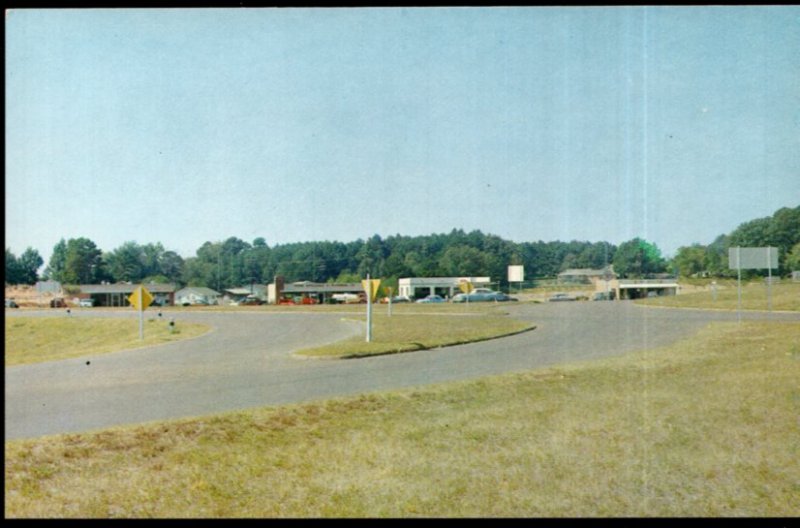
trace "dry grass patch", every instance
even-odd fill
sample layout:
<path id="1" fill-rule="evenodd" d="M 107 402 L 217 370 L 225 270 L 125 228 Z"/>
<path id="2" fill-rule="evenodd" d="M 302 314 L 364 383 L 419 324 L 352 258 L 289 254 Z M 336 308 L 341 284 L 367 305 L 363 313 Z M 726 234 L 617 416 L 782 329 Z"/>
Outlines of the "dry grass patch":
<path id="1" fill-rule="evenodd" d="M 5 365 L 9 366 L 66 359 L 162 344 L 198 336 L 210 331 L 210 326 L 194 323 L 178 322 L 171 333 L 166 320 L 145 319 L 144 328 L 144 340 L 139 339 L 139 319 L 85 318 L 65 316 L 59 317 L 27 317 L 21 316 L 5 318 Z"/>
<path id="2" fill-rule="evenodd" d="M 635 301 L 645 305 L 671 307 L 713 309 L 738 310 L 738 290 L 736 281 L 728 281 L 718 286 L 715 299 L 712 290 L 674 296 L 660 297 L 639 300 Z M 800 283 L 791 283 L 786 282 L 772 285 L 772 309 L 784 311 L 800 311 Z M 768 310 L 768 304 L 767 285 L 761 282 L 753 282 L 742 285 L 742 310 Z"/>
<path id="3" fill-rule="evenodd" d="M 432 387 L 110 430 L 94 434 L 66 435 L 5 443 L 5 517 L 215 517 L 370 517 L 777 516 L 796 517 L 800 512 L 800 324 L 763 323 L 713 324 L 697 336 L 669 347 L 608 359 Z"/>

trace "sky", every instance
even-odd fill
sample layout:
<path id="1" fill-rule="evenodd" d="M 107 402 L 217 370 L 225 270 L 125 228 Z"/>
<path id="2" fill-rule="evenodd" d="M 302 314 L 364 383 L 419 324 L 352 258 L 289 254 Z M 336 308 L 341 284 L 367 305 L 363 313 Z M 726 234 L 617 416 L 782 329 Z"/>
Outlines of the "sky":
<path id="1" fill-rule="evenodd" d="M 747 221 L 800 205 L 800 6 L 350 8 L 256 9 L 21 9 L 6 11 L 5 244 L 18 256 L 31 246 L 47 261 L 59 239 L 87 237 L 105 252 L 129 242 L 159 243 L 187 258 L 206 242 L 263 237 L 270 246 L 292 242 L 333 241 L 478 230 L 516 242 L 570 240 L 622 242 L 638 236 L 656 244 L 667 257 L 691 243 L 709 243 Z"/>

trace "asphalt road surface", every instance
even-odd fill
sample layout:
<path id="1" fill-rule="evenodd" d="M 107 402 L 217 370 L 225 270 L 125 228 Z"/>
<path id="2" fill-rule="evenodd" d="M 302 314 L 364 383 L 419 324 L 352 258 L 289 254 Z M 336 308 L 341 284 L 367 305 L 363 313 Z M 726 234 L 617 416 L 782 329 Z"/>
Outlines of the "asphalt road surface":
<path id="1" fill-rule="evenodd" d="M 574 361 L 609 356 L 668 344 L 692 334 L 713 320 L 737 321 L 737 313 L 647 308 L 628 302 L 575 302 L 507 305 L 515 317 L 536 323 L 536 330 L 501 339 L 424 351 L 350 360 L 302 359 L 292 355 L 292 351 L 364 333 L 363 324 L 344 321 L 341 314 L 300 312 L 292 313 L 165 312 L 168 317 L 212 325 L 213 330 L 204 336 L 167 345 L 5 369 L 5 440 L 101 429 L 112 426 L 212 414 L 236 409 L 310 401 L 374 391 L 389 390 L 531 369 Z M 133 312 L 106 312 L 94 309 L 73 311 L 70 317 L 137 317 Z M 800 321 L 800 314 L 745 312 L 741 318 Z M 5 315 L 54 315 L 53 311 L 13 313 L 7 311 Z"/>

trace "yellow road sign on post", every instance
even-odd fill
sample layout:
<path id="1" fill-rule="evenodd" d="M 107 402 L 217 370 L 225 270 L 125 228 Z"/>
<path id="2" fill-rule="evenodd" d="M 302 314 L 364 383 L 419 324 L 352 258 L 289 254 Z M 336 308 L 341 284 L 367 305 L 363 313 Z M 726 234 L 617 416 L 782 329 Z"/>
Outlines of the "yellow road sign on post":
<path id="1" fill-rule="evenodd" d="M 374 301 L 380 284 L 380 279 L 368 279 L 361 281 L 365 292 L 369 297 L 370 301 Z"/>
<path id="2" fill-rule="evenodd" d="M 142 311 L 147 308 L 151 304 L 153 300 L 153 296 L 147 289 L 141 286 L 135 290 L 128 298 L 129 303 L 137 310 Z"/>
<path id="3" fill-rule="evenodd" d="M 143 312 L 150 305 L 153 300 L 153 297 L 147 289 L 140 285 L 128 298 L 128 300 L 133 307 L 139 312 L 139 327 L 140 339 L 144 340 Z"/>
<path id="4" fill-rule="evenodd" d="M 468 281 L 464 280 L 459 283 L 459 288 L 463 293 L 467 294 L 473 291 L 474 287 L 472 283 Z"/>

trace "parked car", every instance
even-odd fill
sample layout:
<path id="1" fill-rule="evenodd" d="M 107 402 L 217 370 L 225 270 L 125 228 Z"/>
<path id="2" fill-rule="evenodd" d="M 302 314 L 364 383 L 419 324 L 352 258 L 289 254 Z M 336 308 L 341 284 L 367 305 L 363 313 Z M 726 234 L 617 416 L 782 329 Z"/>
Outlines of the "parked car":
<path id="1" fill-rule="evenodd" d="M 358 303 L 362 302 L 362 295 L 357 294 L 353 293 L 337 293 L 339 294 L 334 294 L 330 297 L 337 303 L 351 304 Z M 366 297 L 364 294 L 363 298 L 363 302 L 366 302 Z"/>
<path id="2" fill-rule="evenodd" d="M 82 298 L 84 299 L 80 299 L 78 303 L 80 307 L 93 307 L 94 305 L 94 299 L 90 298 Z"/>
<path id="3" fill-rule="evenodd" d="M 186 300 L 182 302 L 182 306 L 206 306 L 210 304 L 207 300 L 200 298 L 196 298 L 198 299 L 190 300 Z"/>
<path id="4" fill-rule="evenodd" d="M 613 292 L 595 292 L 592 298 L 593 301 L 609 301 L 614 299 L 614 295 Z"/>
<path id="5" fill-rule="evenodd" d="M 429 295 L 424 298 L 416 300 L 416 303 L 443 303 L 446 301 L 441 296 L 437 295 Z"/>
<path id="6" fill-rule="evenodd" d="M 50 302 L 50 307 L 53 308 L 62 308 L 67 306 L 67 305 L 66 301 L 62 298 L 56 297 L 58 298 L 53 298 Z"/>
<path id="7" fill-rule="evenodd" d="M 548 299 L 550 302 L 569 301 L 576 301 L 578 297 L 565 293 L 557 293 L 553 295 Z"/>
<path id="8" fill-rule="evenodd" d="M 391 302 L 394 303 L 410 303 L 411 301 L 410 297 L 404 296 L 395 296 L 391 298 Z"/>
<path id="9" fill-rule="evenodd" d="M 458 294 L 453 297 L 452 302 L 458 303 L 467 302 L 498 302 L 515 301 L 519 300 L 501 292 L 496 292 L 487 288 L 478 288 L 467 294 L 463 293 Z"/>
<path id="10" fill-rule="evenodd" d="M 19 307 L 16 302 L 12 299 L 5 299 L 5 307 L 8 308 L 19 308 Z"/>
<path id="11" fill-rule="evenodd" d="M 239 307 L 240 306 L 255 306 L 264 304 L 264 301 L 256 297 L 252 297 L 248 296 L 248 297 L 238 302 Z"/>
<path id="12" fill-rule="evenodd" d="M 497 292 L 496 299 L 494 299 L 498 302 L 507 302 L 511 301 L 514 302 L 518 301 L 518 299 L 501 292 Z"/>

